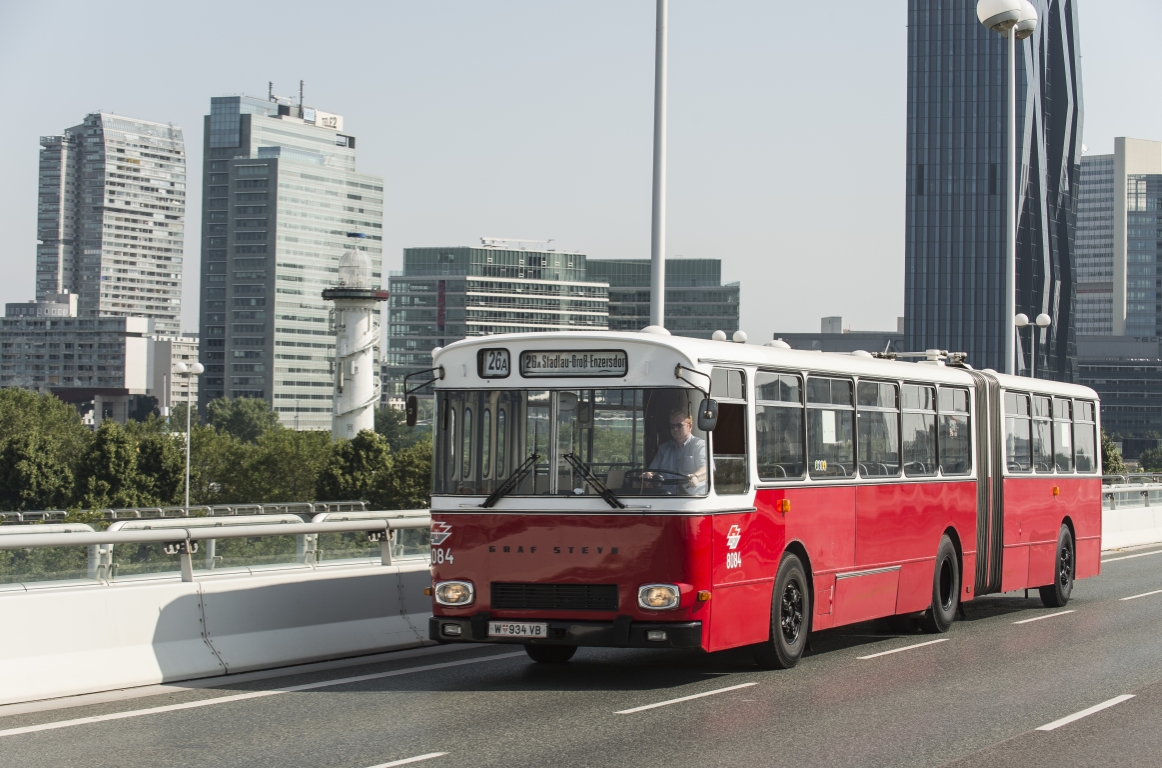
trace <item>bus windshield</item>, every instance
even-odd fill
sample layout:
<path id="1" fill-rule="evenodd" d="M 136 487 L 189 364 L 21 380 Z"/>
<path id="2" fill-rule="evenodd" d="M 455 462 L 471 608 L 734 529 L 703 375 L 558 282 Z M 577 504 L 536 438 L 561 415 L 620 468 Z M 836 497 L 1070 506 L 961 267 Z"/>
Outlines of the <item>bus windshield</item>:
<path id="1" fill-rule="evenodd" d="M 518 496 L 596 496 L 600 491 L 577 470 L 586 468 L 618 497 L 649 496 L 704 496 L 708 491 L 706 435 L 698 430 L 693 418 L 702 395 L 695 390 L 680 388 L 520 390 L 440 390 L 437 394 L 437 420 L 433 494 L 441 495 L 489 495 L 535 454 L 522 480 L 508 494 Z"/>

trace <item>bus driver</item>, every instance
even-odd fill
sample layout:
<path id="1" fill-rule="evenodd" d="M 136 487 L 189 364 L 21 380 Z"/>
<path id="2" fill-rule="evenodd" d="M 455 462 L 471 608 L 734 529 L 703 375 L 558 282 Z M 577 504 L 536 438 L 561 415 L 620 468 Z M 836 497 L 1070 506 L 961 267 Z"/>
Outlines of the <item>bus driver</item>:
<path id="1" fill-rule="evenodd" d="M 645 478 L 673 481 L 678 474 L 684 476 L 688 479 L 682 486 L 688 495 L 700 495 L 707 491 L 707 474 L 706 441 L 692 434 L 692 417 L 684 410 L 680 409 L 672 411 L 669 417 L 670 440 L 660 445 L 657 453 L 649 466 L 650 472 L 642 473 Z"/>

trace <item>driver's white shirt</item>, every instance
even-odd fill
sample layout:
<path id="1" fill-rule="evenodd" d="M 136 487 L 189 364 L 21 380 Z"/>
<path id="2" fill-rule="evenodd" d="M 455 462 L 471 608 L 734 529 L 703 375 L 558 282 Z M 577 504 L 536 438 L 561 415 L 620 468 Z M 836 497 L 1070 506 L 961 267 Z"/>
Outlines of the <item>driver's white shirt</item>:
<path id="1" fill-rule="evenodd" d="M 681 444 L 672 439 L 659 446 L 658 452 L 648 469 L 666 471 L 689 476 L 706 468 L 706 441 L 692 434 Z M 690 493 L 695 494 L 705 492 L 706 486 L 704 481 L 686 490 Z"/>

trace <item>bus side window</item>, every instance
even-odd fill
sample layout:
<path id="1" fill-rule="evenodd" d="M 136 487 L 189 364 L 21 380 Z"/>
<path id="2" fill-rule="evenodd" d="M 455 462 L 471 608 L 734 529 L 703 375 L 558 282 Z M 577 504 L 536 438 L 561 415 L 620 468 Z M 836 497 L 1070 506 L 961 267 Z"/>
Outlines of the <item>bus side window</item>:
<path id="1" fill-rule="evenodd" d="M 717 425 L 710 435 L 712 450 L 712 468 L 715 491 L 720 495 L 742 494 L 748 491 L 747 445 L 746 440 L 747 432 L 744 373 L 740 370 L 713 368 L 711 386 L 712 396 L 719 399 L 719 412 Z M 723 402 L 722 399 L 737 400 L 741 402 Z"/>
<path id="2" fill-rule="evenodd" d="M 946 476 L 971 474 L 972 468 L 972 453 L 971 428 L 969 410 L 969 392 L 965 390 L 941 387 L 939 391 L 939 412 L 940 426 L 938 448 L 939 463 L 942 474 Z"/>
<path id="3" fill-rule="evenodd" d="M 1079 473 L 1093 473 L 1098 471 L 1098 461 L 1096 451 L 1096 435 L 1095 410 L 1093 402 L 1077 401 L 1075 405 L 1074 438 L 1076 468 Z"/>
<path id="4" fill-rule="evenodd" d="M 808 469 L 811 477 L 821 479 L 853 476 L 854 472 L 854 421 L 853 386 L 851 380 L 809 377 L 807 383 L 807 411 Z"/>
<path id="5" fill-rule="evenodd" d="M 859 473 L 864 477 L 897 477 L 900 471 L 899 426 L 898 397 L 895 384 L 860 381 L 857 388 L 858 398 L 857 424 Z"/>
<path id="6" fill-rule="evenodd" d="M 1033 411 L 1032 433 L 1033 463 L 1035 471 L 1039 473 L 1052 473 L 1054 469 L 1052 438 L 1052 425 L 1050 407 L 1050 398 L 1039 396 L 1032 397 Z"/>
<path id="7" fill-rule="evenodd" d="M 756 422 L 758 474 L 761 480 L 774 481 L 804 478 L 806 468 L 803 423 L 802 385 L 799 376 L 759 371 L 756 375 Z"/>
<path id="8" fill-rule="evenodd" d="M 1023 473 L 1031 472 L 1032 467 L 1031 442 L 1031 424 L 1028 395 L 1009 392 L 1004 394 L 1005 412 L 1006 457 L 1008 472 Z"/>
<path id="9" fill-rule="evenodd" d="M 902 388 L 902 414 L 903 452 L 904 472 L 909 477 L 929 477 L 937 475 L 936 430 L 936 389 L 931 386 L 904 384 Z"/>
<path id="10" fill-rule="evenodd" d="M 1072 404 L 1070 400 L 1056 397 L 1053 401 L 1053 434 L 1055 465 L 1058 472 L 1073 472 L 1072 432 Z"/>

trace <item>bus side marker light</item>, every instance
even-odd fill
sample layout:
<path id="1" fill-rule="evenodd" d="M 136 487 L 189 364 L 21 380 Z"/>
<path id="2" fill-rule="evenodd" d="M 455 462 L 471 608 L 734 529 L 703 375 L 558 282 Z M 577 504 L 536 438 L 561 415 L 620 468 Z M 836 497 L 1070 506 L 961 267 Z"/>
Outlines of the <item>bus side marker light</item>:
<path id="1" fill-rule="evenodd" d="M 710 601 L 711 597 L 711 592 L 707 590 L 702 590 L 697 593 L 697 598 L 698 602 L 706 602 Z"/>
<path id="2" fill-rule="evenodd" d="M 777 507 L 777 511 L 782 513 L 786 513 L 790 512 L 791 504 L 789 499 L 781 499 L 776 502 Z"/>
<path id="3" fill-rule="evenodd" d="M 1053 486 L 1052 490 L 1052 494 L 1055 498 L 1056 497 L 1060 495 L 1060 488 L 1057 486 Z"/>
<path id="4" fill-rule="evenodd" d="M 432 594 L 432 589 L 431 587 L 427 587 L 423 589 L 423 594 L 426 596 L 431 596 Z"/>

